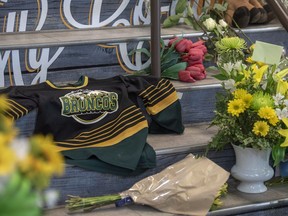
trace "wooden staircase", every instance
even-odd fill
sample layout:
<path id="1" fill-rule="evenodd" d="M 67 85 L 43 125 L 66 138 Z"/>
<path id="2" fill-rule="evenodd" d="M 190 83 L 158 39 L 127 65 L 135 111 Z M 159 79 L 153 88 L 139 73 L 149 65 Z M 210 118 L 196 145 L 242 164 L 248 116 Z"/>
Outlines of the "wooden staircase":
<path id="1" fill-rule="evenodd" d="M 54 82 L 67 82 L 77 80 L 80 75 L 87 75 L 94 78 L 105 78 L 120 74 L 124 74 L 148 62 L 148 59 L 127 58 L 127 53 L 141 45 L 145 46 L 151 40 L 150 23 L 144 18 L 138 22 L 141 16 L 135 15 L 139 6 L 143 7 L 143 1 L 128 0 L 117 3 L 113 0 L 99 1 L 102 7 L 101 16 L 105 17 L 103 23 L 108 22 L 103 26 L 99 27 L 92 20 L 92 10 L 97 11 L 97 7 L 92 7 L 90 1 L 77 2 L 64 0 L 60 1 L 54 0 L 38 1 L 38 7 L 33 0 L 20 0 L 15 3 L 11 1 L 0 1 L 0 23 L 4 32 L 0 34 L 0 87 L 6 87 L 12 85 L 28 85 L 48 79 Z M 65 175 L 52 180 L 51 188 L 59 189 L 60 195 L 59 205 L 63 205 L 67 195 L 93 196 L 120 192 L 129 188 L 136 182 L 160 171 L 166 167 L 182 159 L 189 153 L 202 155 L 205 151 L 207 144 L 217 129 L 208 127 L 214 115 L 213 111 L 215 107 L 215 93 L 221 90 L 220 83 L 213 78 L 209 72 L 207 79 L 191 84 L 172 81 L 178 93 L 182 107 L 182 115 L 186 128 L 183 135 L 149 135 L 148 141 L 156 151 L 157 157 L 157 167 L 149 170 L 139 175 L 127 177 L 93 172 L 67 165 Z M 246 195 L 235 190 L 235 182 L 231 179 L 229 193 L 222 208 L 208 215 L 257 215 L 257 211 L 263 215 L 278 215 L 288 209 L 288 190 L 283 186 L 272 188 L 265 194 L 257 195 Z M 276 19 L 271 24 L 247 27 L 243 32 L 254 41 L 260 40 L 281 45 L 288 48 L 288 34 Z M 110 215 L 122 214 L 133 215 L 154 215 L 165 216 L 170 214 L 159 212 L 148 207 L 138 206 L 131 206 L 115 211 L 113 207 L 100 210 L 97 214 Z M 183 25 L 167 29 L 161 29 L 161 38 L 166 39 L 181 36 L 196 41 L 202 33 Z M 234 153 L 231 148 L 227 148 L 220 152 L 209 152 L 208 157 L 228 171 L 229 171 L 235 162 Z M 32 134 L 37 110 L 16 121 L 16 125 L 20 130 L 20 136 L 28 136 Z M 170 0 L 161 0 L 161 11 L 163 15 L 168 14 L 174 3 Z M 46 215 L 66 215 L 64 208 L 46 211 Z M 122 27 L 116 27 L 112 25 L 121 21 L 128 26 Z M 114 14 L 122 8 L 123 10 L 116 19 Z M 16 28 L 8 27 L 14 22 Z M 125 20 L 131 21 L 131 26 L 127 24 Z M 69 11 L 74 14 L 69 19 Z M 135 14 L 132 22 L 131 14 Z M 24 29 L 25 17 L 27 22 Z M 82 25 L 83 28 L 75 28 Z"/>

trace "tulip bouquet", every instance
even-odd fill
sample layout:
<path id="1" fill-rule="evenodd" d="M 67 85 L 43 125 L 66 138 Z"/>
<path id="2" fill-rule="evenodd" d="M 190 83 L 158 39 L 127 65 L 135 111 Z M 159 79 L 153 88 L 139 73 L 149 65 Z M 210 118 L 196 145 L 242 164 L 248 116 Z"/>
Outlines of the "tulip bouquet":
<path id="1" fill-rule="evenodd" d="M 206 72 L 204 67 L 203 62 L 207 53 L 207 49 L 205 45 L 204 41 L 200 40 L 194 43 L 188 39 L 176 37 L 168 41 L 165 45 L 164 40 L 161 40 L 161 51 L 160 55 L 161 65 L 161 77 L 175 80 L 179 80 L 185 82 L 194 82 L 198 80 L 206 79 Z M 137 74 L 150 74 L 151 70 L 149 67 L 143 70 L 135 72 Z M 150 52 L 145 48 L 140 49 L 129 53 L 131 54 L 135 52 L 142 52 L 146 54 L 150 57 Z"/>
<path id="2" fill-rule="evenodd" d="M 1 96 L 0 99 L 0 153 L 1 151 L 0 160 L 0 215 L 6 216 L 37 216 L 42 214 L 41 203 L 44 203 L 48 207 L 54 202 L 56 201 L 57 191 L 47 190 L 51 177 L 55 174 L 60 175 L 64 169 L 64 162 L 62 156 L 56 151 L 54 151 L 54 144 L 51 136 L 34 135 L 30 139 L 16 138 L 17 132 L 13 125 L 12 121 L 6 117 L 3 114 L 8 107 L 5 97 Z"/>

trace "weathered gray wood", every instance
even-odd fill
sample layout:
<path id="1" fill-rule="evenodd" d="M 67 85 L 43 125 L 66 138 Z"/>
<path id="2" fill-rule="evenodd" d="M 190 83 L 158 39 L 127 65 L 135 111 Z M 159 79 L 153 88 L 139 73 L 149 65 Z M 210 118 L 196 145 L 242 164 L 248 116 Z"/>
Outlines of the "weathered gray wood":
<path id="1" fill-rule="evenodd" d="M 24 0 L 10 1 L 10 0 L 6 3 L 3 3 L 3 6 L 0 5 L 0 28 L 2 32 L 3 26 L 5 29 L 5 15 L 8 15 L 9 12 L 15 12 L 19 15 L 23 11 L 28 10 L 28 17 L 27 22 L 26 31 L 35 31 L 36 26 L 39 25 L 38 14 L 44 11 L 40 4 L 39 6 L 36 2 L 41 2 L 43 1 L 31 0 Z M 41 28 L 41 30 L 62 29 L 66 29 L 70 26 L 65 25 L 65 19 L 61 18 L 61 15 L 63 18 L 63 8 L 62 3 L 67 1 L 51 0 L 47 0 L 47 4 L 48 6 L 44 24 Z M 84 25 L 89 25 L 89 17 L 91 2 L 98 4 L 100 1 L 82 0 L 80 5 L 79 1 L 71 1 L 71 4 L 69 8 L 67 7 L 70 11 L 75 21 Z M 123 1 L 108 0 L 104 0 L 101 5 L 100 17 L 99 22 L 102 22 L 112 16 L 112 15 L 121 5 Z M 124 19 L 130 21 L 130 18 L 134 11 L 138 1 L 136 0 L 130 0 L 125 8 L 118 17 L 111 21 L 107 26 L 112 26 L 117 20 Z M 169 6 L 172 0 L 161 0 L 161 6 Z M 136 25 L 131 19 L 131 25 Z"/>

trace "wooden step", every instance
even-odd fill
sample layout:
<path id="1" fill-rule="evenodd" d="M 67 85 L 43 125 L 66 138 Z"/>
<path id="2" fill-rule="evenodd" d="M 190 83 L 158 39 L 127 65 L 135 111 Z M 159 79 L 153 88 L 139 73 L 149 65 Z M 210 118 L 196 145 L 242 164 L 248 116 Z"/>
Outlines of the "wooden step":
<path id="1" fill-rule="evenodd" d="M 222 198 L 223 204 L 219 209 L 209 212 L 207 216 L 226 216 L 245 214 L 245 216 L 269 216 L 286 215 L 288 208 L 287 184 L 280 185 L 274 186 L 269 186 L 267 191 L 263 193 L 257 194 L 248 194 L 237 191 L 236 187 L 237 183 L 235 180 L 231 179 L 228 182 L 228 194 Z M 121 208 L 117 208 L 113 205 L 111 205 L 97 209 L 92 212 L 88 213 L 76 213 L 72 215 L 79 216 L 90 216 L 94 215 L 101 216 L 115 216 L 119 215 L 136 216 L 151 216 L 149 215 L 158 216 L 171 216 L 175 214 L 164 213 L 150 207 L 151 206 L 138 205 L 129 205 Z M 67 210 L 62 206 L 57 207 L 59 208 L 50 209 L 46 210 L 44 216 L 60 216 L 67 214 Z"/>
<path id="2" fill-rule="evenodd" d="M 100 43 L 104 43 L 129 42 L 134 41 L 151 40 L 150 25 L 142 25 L 144 26 L 128 27 L 111 27 L 92 29 L 55 30 L 47 30 L 31 32 L 0 33 L 0 50 L 10 50 L 24 48 L 37 48 L 42 47 L 65 46 L 80 45 Z M 163 39 L 168 39 L 176 36 L 189 37 L 198 37 L 203 34 L 203 32 L 197 31 L 186 25 L 177 25 L 179 26 L 168 28 L 161 28 L 161 34 Z M 279 22 L 273 22 L 267 25 L 250 26 L 242 30 L 246 33 L 257 32 L 272 32 L 278 30 L 283 30 L 283 28 Z"/>

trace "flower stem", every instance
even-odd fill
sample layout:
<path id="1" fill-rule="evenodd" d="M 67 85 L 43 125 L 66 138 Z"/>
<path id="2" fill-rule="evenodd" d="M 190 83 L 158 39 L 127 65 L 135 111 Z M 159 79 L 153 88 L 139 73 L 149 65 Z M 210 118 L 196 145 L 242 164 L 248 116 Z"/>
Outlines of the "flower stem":
<path id="1" fill-rule="evenodd" d="M 82 198 L 78 196 L 73 196 L 69 195 L 69 199 L 65 201 L 67 202 L 66 208 L 71 212 L 79 210 L 83 210 L 84 212 L 88 212 L 93 210 L 93 209 L 108 205 L 113 204 L 117 201 L 120 200 L 121 200 L 121 196 L 118 194 L 110 194 L 112 195 L 108 195 L 92 197 Z"/>

